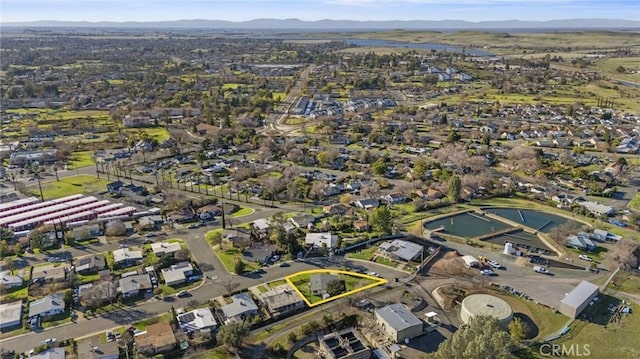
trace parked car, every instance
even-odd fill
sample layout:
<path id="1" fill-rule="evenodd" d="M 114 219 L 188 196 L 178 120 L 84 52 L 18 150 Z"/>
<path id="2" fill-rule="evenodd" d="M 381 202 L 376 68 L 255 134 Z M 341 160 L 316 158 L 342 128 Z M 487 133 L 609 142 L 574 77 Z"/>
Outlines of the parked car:
<path id="1" fill-rule="evenodd" d="M 185 297 L 190 296 L 189 292 L 185 291 L 187 290 L 184 290 L 180 291 L 177 295 L 177 297 Z"/>
<path id="2" fill-rule="evenodd" d="M 550 274 L 550 273 L 545 267 L 539 266 L 534 266 L 533 269 L 535 272 L 543 274 Z"/>
<path id="3" fill-rule="evenodd" d="M 290 265 L 289 263 L 285 262 L 281 262 L 279 265 L 279 267 L 289 267 Z"/>
<path id="4" fill-rule="evenodd" d="M 375 272 L 372 271 L 373 272 L 366 273 L 370 276 L 377 277 L 380 277 L 380 275 Z"/>
<path id="5" fill-rule="evenodd" d="M 484 270 L 480 270 L 481 275 L 492 276 L 497 274 L 491 269 L 482 269 Z"/>
<path id="6" fill-rule="evenodd" d="M 39 344 L 43 345 L 50 345 L 56 342 L 56 338 L 49 338 L 47 339 L 46 339 Z"/>
<path id="7" fill-rule="evenodd" d="M 591 262 L 592 260 L 593 262 L 593 259 L 586 255 L 582 254 L 580 256 L 579 254 L 579 259 Z"/>
<path id="8" fill-rule="evenodd" d="M 504 267 L 501 265 L 497 262 L 493 260 L 489 260 L 487 263 L 493 268 L 497 269 L 501 269 Z"/>

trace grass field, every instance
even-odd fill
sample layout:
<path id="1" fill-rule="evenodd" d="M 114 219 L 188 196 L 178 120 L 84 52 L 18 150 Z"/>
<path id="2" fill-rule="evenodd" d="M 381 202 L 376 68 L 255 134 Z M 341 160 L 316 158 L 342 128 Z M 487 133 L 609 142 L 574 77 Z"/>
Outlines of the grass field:
<path id="1" fill-rule="evenodd" d="M 493 293 L 495 295 L 506 301 L 511 307 L 514 313 L 521 313 L 529 317 L 535 322 L 539 329 L 538 335 L 534 339 L 540 339 L 548 336 L 558 331 L 567 323 L 568 319 L 567 317 L 559 313 L 555 313 L 550 309 L 518 297 Z"/>
<path id="2" fill-rule="evenodd" d="M 68 164 L 68 169 L 74 169 L 82 167 L 92 166 L 95 165 L 95 160 L 92 151 L 81 151 L 72 153 L 69 159 Z"/>
<path id="3" fill-rule="evenodd" d="M 57 198 L 75 194 L 89 194 L 106 189 L 106 185 L 110 182 L 104 179 L 89 175 L 80 175 L 63 178 L 58 181 L 54 181 L 42 183 L 43 196 L 45 200 Z M 31 195 L 38 197 L 40 195 L 37 183 L 26 188 Z"/>
<path id="4" fill-rule="evenodd" d="M 233 248 L 224 250 L 218 246 L 213 249 L 214 250 L 227 270 L 227 271 L 231 273 L 235 273 L 234 267 L 237 258 L 241 258 L 241 254 L 237 248 Z M 253 262 L 249 262 L 245 260 L 245 271 L 249 272 L 259 268 L 259 264 Z"/>
<path id="5" fill-rule="evenodd" d="M 288 278 L 304 297 L 312 304 L 326 300 L 319 296 L 312 294 L 310 288 L 310 280 L 313 273 L 299 273 Z M 347 275 L 345 274 L 339 274 L 338 277 L 344 281 L 346 290 L 344 293 L 348 293 L 362 287 L 373 284 L 373 280 L 367 278 Z"/>
<path id="6" fill-rule="evenodd" d="M 170 323 L 172 318 L 170 313 L 165 313 L 165 314 L 144 320 L 133 324 L 135 328 L 140 330 L 144 330 L 150 325 L 158 323 Z"/>
<path id="7" fill-rule="evenodd" d="M 231 214 L 230 217 L 233 218 L 241 217 L 249 215 L 253 213 L 254 211 L 252 208 L 242 207 L 236 211 Z"/>
<path id="8" fill-rule="evenodd" d="M 378 248 L 377 246 L 371 246 L 373 247 L 363 249 L 359 251 L 355 252 L 347 253 L 345 257 L 347 258 L 351 258 L 370 261 L 375 253 L 377 252 Z"/>
<path id="9" fill-rule="evenodd" d="M 640 211 L 640 193 L 637 193 L 633 199 L 628 203 L 628 207 L 632 209 Z"/>

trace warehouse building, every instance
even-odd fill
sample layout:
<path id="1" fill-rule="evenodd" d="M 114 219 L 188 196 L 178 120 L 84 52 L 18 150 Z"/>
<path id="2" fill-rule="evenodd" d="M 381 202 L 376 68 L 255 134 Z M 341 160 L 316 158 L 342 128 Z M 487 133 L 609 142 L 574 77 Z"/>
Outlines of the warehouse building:
<path id="1" fill-rule="evenodd" d="M 583 280 L 570 292 L 561 300 L 558 310 L 563 314 L 571 318 L 577 318 L 583 310 L 587 307 L 591 300 L 597 296 L 599 292 L 599 286 Z"/>

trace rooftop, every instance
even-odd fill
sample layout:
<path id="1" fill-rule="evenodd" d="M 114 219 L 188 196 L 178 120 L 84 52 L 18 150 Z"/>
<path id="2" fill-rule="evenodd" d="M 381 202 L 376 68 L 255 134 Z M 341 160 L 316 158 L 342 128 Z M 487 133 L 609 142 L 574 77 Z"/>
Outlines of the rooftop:
<path id="1" fill-rule="evenodd" d="M 200 330 L 217 326 L 217 323 L 212 312 L 209 308 L 199 308 L 192 311 L 182 314 L 177 317 L 180 327 L 187 330 Z"/>
<path id="2" fill-rule="evenodd" d="M 560 301 L 569 306 L 574 307 L 578 307 L 591 297 L 593 293 L 599 290 L 598 286 L 587 281 L 583 280 L 570 292 Z"/>
<path id="3" fill-rule="evenodd" d="M 17 301 L 3 304 L 0 304 L 0 327 L 2 327 L 5 323 L 9 323 L 17 321 L 20 321 L 21 316 L 22 312 L 22 300 Z"/>
<path id="4" fill-rule="evenodd" d="M 409 311 L 405 305 L 399 303 L 395 303 L 375 310 L 376 315 L 383 320 L 396 331 L 400 331 L 417 325 L 423 325 L 422 321 Z"/>
<path id="5" fill-rule="evenodd" d="M 397 239 L 390 242 L 385 242 L 380 245 L 379 250 L 382 252 L 391 254 L 406 261 L 410 261 L 414 259 L 421 254 L 423 250 L 423 246 L 412 242 Z"/>

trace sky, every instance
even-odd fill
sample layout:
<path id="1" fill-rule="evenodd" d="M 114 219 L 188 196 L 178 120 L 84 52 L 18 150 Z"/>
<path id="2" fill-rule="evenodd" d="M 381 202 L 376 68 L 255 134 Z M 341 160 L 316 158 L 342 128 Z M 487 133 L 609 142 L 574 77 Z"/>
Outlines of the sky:
<path id="1" fill-rule="evenodd" d="M 274 1 L 258 0 L 0 0 L 0 22 L 19 22 L 43 20 L 80 21 L 157 21 L 188 19 L 207 19 L 241 21 L 259 18 L 297 18 L 303 20 L 335 19 L 340 20 L 454 20 L 480 21 L 501 20 L 544 20 L 586 18 L 596 18 L 640 20 L 640 0 L 430 0 L 278 0 Z"/>

